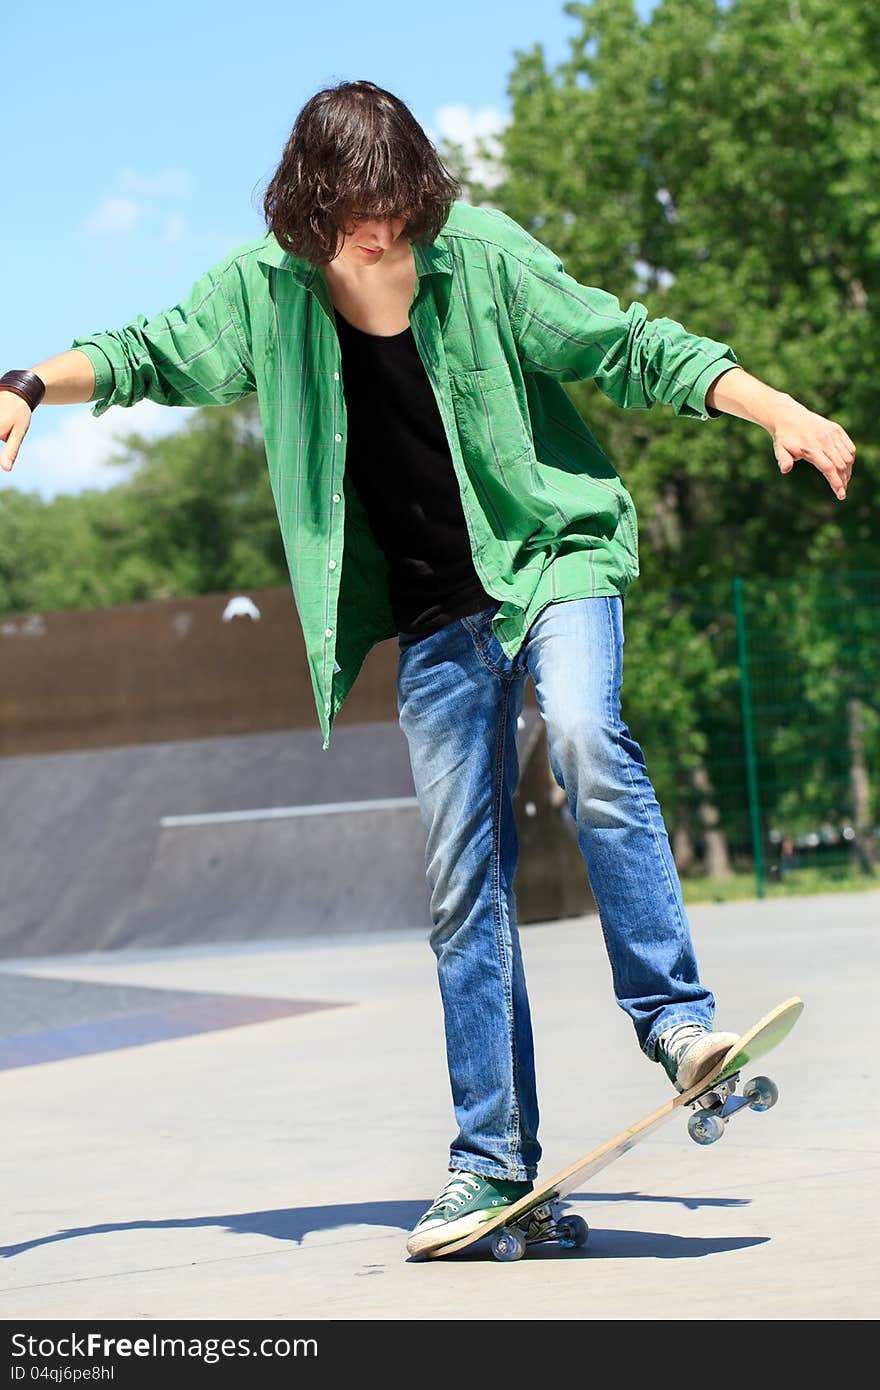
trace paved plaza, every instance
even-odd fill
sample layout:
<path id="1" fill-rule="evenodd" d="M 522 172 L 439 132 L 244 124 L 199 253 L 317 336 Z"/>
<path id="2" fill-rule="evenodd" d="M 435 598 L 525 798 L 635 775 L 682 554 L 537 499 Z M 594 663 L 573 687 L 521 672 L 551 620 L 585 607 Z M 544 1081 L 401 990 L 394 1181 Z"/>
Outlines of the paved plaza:
<path id="1" fill-rule="evenodd" d="M 871 1060 L 865 1005 L 876 970 L 880 892 L 709 905 L 689 909 L 704 978 L 718 995 L 718 1026 L 742 1031 L 777 1002 L 797 993 L 807 1005 L 796 1030 L 762 1066 L 780 1084 L 781 1102 L 766 1116 L 745 1112 L 710 1149 L 691 1143 L 680 1114 L 574 1194 L 570 1204 L 592 1227 L 585 1251 L 533 1246 L 517 1264 L 499 1265 L 481 1245 L 445 1261 L 415 1262 L 405 1256 L 405 1234 L 442 1185 L 453 1128 L 434 963 L 423 930 L 4 961 L 0 981 L 7 1035 L 2 1041 L 4 1224 L 0 1292 L 3 1318 L 669 1319 L 671 1287 L 678 1312 L 697 1319 L 864 1319 L 876 1317 L 878 1134 L 866 1084 Z M 563 1166 L 663 1103 L 669 1082 L 636 1048 L 629 1021 L 614 1004 L 598 918 L 589 916 L 522 928 L 537 1046 L 545 1175 Z"/>

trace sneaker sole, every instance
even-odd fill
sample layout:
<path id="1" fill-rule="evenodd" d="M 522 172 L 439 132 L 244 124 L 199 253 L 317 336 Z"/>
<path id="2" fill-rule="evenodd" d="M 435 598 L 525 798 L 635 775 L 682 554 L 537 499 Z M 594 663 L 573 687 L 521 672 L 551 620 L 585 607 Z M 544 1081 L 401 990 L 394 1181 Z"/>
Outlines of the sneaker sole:
<path id="1" fill-rule="evenodd" d="M 730 1033 L 729 1040 L 724 1041 L 699 1058 L 699 1063 L 689 1071 L 687 1065 L 686 1057 L 681 1070 L 684 1074 L 684 1080 L 676 1079 L 674 1084 L 679 1093 L 689 1090 L 695 1085 L 713 1072 L 733 1045 L 738 1039 L 738 1035 Z M 729 1036 L 722 1034 L 722 1038 Z"/>
<path id="2" fill-rule="evenodd" d="M 470 1234 L 482 1224 L 498 1215 L 498 1208 L 478 1210 L 456 1219 L 428 1229 L 422 1232 L 413 1232 L 407 1240 L 406 1249 L 410 1255 L 420 1255 Z"/>

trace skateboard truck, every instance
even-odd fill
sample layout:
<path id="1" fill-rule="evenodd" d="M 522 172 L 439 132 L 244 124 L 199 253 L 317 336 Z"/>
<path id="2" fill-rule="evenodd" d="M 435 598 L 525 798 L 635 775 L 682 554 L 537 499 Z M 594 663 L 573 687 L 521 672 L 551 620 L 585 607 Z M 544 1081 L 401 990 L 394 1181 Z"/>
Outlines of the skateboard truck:
<path id="1" fill-rule="evenodd" d="M 765 1076 L 754 1077 L 746 1082 L 741 1095 L 736 1095 L 736 1086 L 740 1076 L 737 1072 L 722 1083 L 698 1097 L 690 1105 L 694 1111 L 688 1122 L 688 1134 L 699 1145 L 710 1145 L 723 1137 L 725 1126 L 731 1117 L 746 1108 L 762 1113 L 773 1107 L 777 1102 L 779 1093 L 777 1085 L 769 1078 Z"/>
<path id="2" fill-rule="evenodd" d="M 496 1231 L 491 1238 L 491 1252 L 496 1259 L 506 1262 L 520 1259 L 528 1245 L 554 1241 L 566 1248 L 580 1248 L 586 1245 L 589 1233 L 588 1223 L 578 1215 L 562 1214 L 559 1198 L 551 1198 L 526 1212 L 521 1219 Z"/>

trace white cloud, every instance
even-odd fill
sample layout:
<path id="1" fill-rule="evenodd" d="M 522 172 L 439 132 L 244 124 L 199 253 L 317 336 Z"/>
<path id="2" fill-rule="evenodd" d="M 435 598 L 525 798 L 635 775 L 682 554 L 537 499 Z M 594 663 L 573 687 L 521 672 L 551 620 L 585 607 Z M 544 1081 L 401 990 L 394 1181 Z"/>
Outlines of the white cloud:
<path id="1" fill-rule="evenodd" d="M 166 435 L 181 427 L 193 413 L 192 408 L 163 406 L 156 402 L 144 400 L 129 408 L 113 407 L 96 419 L 89 408 L 69 406 L 59 411 L 57 424 L 51 432 L 35 436 L 32 427 L 22 444 L 12 472 L 0 475 L 0 484 L 15 487 L 23 491 L 38 491 L 46 500 L 60 493 L 77 493 L 88 488 L 106 489 L 127 477 L 127 467 L 113 466 L 112 459 L 124 457 L 126 452 L 119 440 L 128 433 L 137 432 L 151 439 Z M 56 409 L 44 406 L 45 411 Z"/>
<path id="2" fill-rule="evenodd" d="M 191 191 L 193 180 L 188 170 L 170 167 L 153 173 L 144 173 L 126 166 L 118 174 L 115 187 L 100 198 L 94 212 L 83 221 L 81 229 L 87 237 L 97 239 L 130 233 L 138 227 L 168 244 L 180 241 L 187 230 L 187 223 L 176 204 L 186 199 Z"/>
<path id="3" fill-rule="evenodd" d="M 447 105 L 440 108 L 437 113 L 437 126 L 441 135 L 466 145 L 473 142 L 475 137 L 493 137 L 506 125 L 506 120 L 496 108 L 490 107 L 475 110 L 463 105 Z"/>
<path id="4" fill-rule="evenodd" d="M 429 137 L 436 145 L 444 138 L 464 147 L 474 178 L 490 187 L 499 182 L 500 177 L 496 164 L 501 154 L 501 143 L 499 137 L 507 123 L 507 119 L 495 106 L 475 109 L 462 105 L 451 104 L 438 108 L 435 120 L 435 129 L 429 129 Z M 489 159 L 477 154 L 477 141 L 483 142 L 488 149 Z"/>
<path id="5" fill-rule="evenodd" d="M 126 167 L 120 172 L 119 181 L 123 189 L 131 193 L 144 198 L 179 197 L 187 195 L 192 189 L 192 177 L 187 170 L 179 168 L 169 168 L 152 175 L 146 175 Z"/>
<path id="6" fill-rule="evenodd" d="M 189 225 L 187 220 L 181 213 L 171 212 L 164 217 L 161 237 L 162 243 L 167 245 L 181 241 L 185 235 Z"/>
<path id="7" fill-rule="evenodd" d="M 143 211 L 142 206 L 130 199 L 107 194 L 99 203 L 95 211 L 83 224 L 83 229 L 87 235 L 94 237 L 108 236 L 130 231 L 140 219 Z"/>

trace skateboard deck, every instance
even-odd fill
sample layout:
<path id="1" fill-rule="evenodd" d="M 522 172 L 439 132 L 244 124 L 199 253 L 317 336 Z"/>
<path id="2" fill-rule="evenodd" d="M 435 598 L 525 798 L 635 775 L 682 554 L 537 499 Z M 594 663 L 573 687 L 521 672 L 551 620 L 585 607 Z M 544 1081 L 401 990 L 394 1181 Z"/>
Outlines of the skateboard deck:
<path id="1" fill-rule="evenodd" d="M 617 1159 L 671 1117 L 680 1107 L 691 1106 L 694 1110 L 687 1127 L 692 1138 L 700 1144 L 713 1143 L 723 1135 L 726 1123 L 739 1110 L 765 1111 L 775 1105 L 779 1090 L 768 1077 L 753 1077 L 744 1084 L 742 1094 L 735 1094 L 742 1069 L 775 1048 L 792 1030 L 804 1006 L 796 996 L 775 1007 L 737 1040 L 714 1071 L 689 1090 L 678 1094 L 649 1115 L 557 1173 L 467 1235 L 415 1258 L 447 1257 L 491 1236 L 492 1254 L 504 1262 L 520 1258 L 528 1245 L 552 1240 L 570 1248 L 587 1244 L 588 1227 L 581 1217 L 561 1213 L 558 1204 L 586 1180 Z"/>

